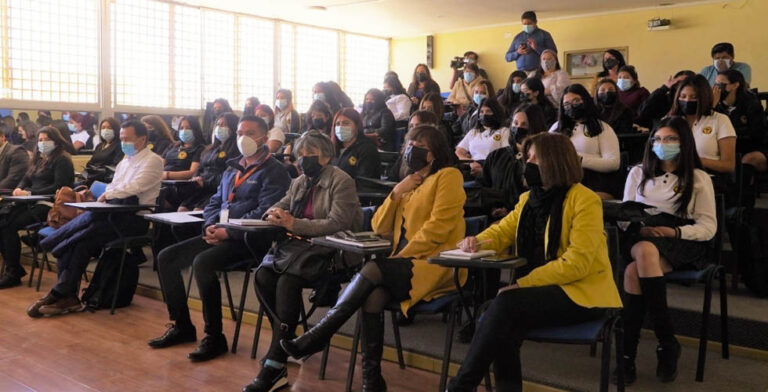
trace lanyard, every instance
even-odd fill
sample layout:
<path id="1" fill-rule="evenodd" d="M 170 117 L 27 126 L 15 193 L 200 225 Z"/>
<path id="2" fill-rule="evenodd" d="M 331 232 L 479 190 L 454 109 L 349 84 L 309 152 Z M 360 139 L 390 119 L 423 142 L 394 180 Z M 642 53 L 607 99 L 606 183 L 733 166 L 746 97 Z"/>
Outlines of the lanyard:
<path id="1" fill-rule="evenodd" d="M 235 194 L 235 190 L 243 183 L 254 173 L 255 173 L 265 161 L 260 163 L 247 171 L 243 177 L 241 177 L 241 172 L 238 172 L 235 178 L 235 182 L 233 187 L 229 195 L 228 200 L 229 204 L 233 201 Z"/>

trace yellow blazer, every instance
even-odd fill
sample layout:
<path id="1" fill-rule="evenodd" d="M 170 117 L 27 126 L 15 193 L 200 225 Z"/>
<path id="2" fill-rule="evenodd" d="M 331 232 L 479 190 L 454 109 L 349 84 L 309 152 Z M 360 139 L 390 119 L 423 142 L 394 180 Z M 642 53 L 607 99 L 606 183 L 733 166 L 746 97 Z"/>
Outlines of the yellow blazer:
<path id="1" fill-rule="evenodd" d="M 401 234 L 401 223 L 405 230 L 405 237 L 409 243 L 397 254 L 392 257 L 412 258 L 413 266 L 411 282 L 410 299 L 403 301 L 401 307 L 404 314 L 413 305 L 422 300 L 430 300 L 455 290 L 452 269 L 429 264 L 427 259 L 438 255 L 439 252 L 456 248 L 456 244 L 465 236 L 465 224 L 463 218 L 463 207 L 466 197 L 463 187 L 463 179 L 460 170 L 451 167 L 442 169 L 426 178 L 420 186 L 402 196 L 401 200 L 395 201 L 389 196 L 376 211 L 372 219 L 372 228 L 377 234 L 393 237 L 393 249 L 397 249 Z M 467 272 L 462 270 L 460 277 L 462 286 L 466 281 Z"/>
<path id="2" fill-rule="evenodd" d="M 559 285 L 574 303 L 584 307 L 617 308 L 623 306 L 614 280 L 609 258 L 604 228 L 602 202 L 596 194 L 581 184 L 575 184 L 568 190 L 564 203 L 560 241 L 557 253 L 558 258 L 534 269 L 526 276 L 516 281 L 520 288 Z M 502 252 L 516 242 L 518 224 L 521 212 L 529 197 L 529 192 L 522 194 L 514 210 L 496 225 L 490 227 L 477 236 L 478 241 L 490 240 L 483 248 Z M 545 233 L 545 250 L 547 245 L 549 225 L 548 221 Z"/>

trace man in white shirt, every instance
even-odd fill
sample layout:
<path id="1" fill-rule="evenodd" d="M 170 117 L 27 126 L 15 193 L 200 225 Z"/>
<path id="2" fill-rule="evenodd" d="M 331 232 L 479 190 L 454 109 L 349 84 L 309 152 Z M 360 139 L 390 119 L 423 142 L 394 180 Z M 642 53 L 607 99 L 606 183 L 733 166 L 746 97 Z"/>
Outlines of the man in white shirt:
<path id="1" fill-rule="evenodd" d="M 57 258 L 58 282 L 48 294 L 31 305 L 26 312 L 31 317 L 40 317 L 44 315 L 57 315 L 79 310 L 83 307 L 78 298 L 77 293 L 80 279 L 91 258 L 97 255 L 105 244 L 117 238 L 114 227 L 119 228 L 123 236 L 135 236 L 145 234 L 148 229 L 148 222 L 135 213 L 113 214 L 112 219 L 114 226 L 107 220 L 107 214 L 87 212 L 69 222 L 41 241 L 41 246 L 50 251 Z M 117 166 L 113 182 L 107 186 L 99 201 L 114 204 L 147 204 L 154 205 L 159 192 L 163 168 L 162 159 L 147 148 L 148 134 L 145 125 L 137 120 L 131 120 L 122 124 L 120 132 L 121 147 L 125 156 Z M 120 251 L 103 255 L 100 262 L 119 262 Z"/>

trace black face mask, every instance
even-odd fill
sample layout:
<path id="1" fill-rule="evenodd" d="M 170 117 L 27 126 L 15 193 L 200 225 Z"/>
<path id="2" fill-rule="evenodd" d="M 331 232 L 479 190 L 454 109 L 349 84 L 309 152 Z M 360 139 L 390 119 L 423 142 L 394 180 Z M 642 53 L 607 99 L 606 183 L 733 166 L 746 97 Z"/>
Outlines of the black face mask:
<path id="1" fill-rule="evenodd" d="M 529 188 L 531 188 L 543 185 L 538 165 L 533 163 L 526 163 L 525 166 L 523 176 L 525 181 Z"/>
<path id="2" fill-rule="evenodd" d="M 678 100 L 678 113 L 681 115 L 696 115 L 698 108 L 698 101 L 692 101 Z"/>
<path id="3" fill-rule="evenodd" d="M 720 94 L 719 101 L 724 101 L 728 95 L 728 93 L 726 90 L 726 84 L 724 83 L 718 83 L 714 86 L 718 86 L 719 87 L 721 91 Z"/>
<path id="4" fill-rule="evenodd" d="M 224 111 L 220 109 L 218 110 L 214 110 L 214 114 L 217 119 L 223 112 Z"/>
<path id="5" fill-rule="evenodd" d="M 21 134 L 17 132 L 13 132 L 10 136 L 8 142 L 13 145 L 20 145 L 24 144 L 24 140 Z"/>
<path id="6" fill-rule="evenodd" d="M 529 93 L 525 93 L 521 92 L 520 94 L 519 92 L 520 101 L 524 103 L 529 102 L 531 101 L 531 97 Z"/>
<path id="7" fill-rule="evenodd" d="M 424 72 L 418 72 L 416 76 L 417 81 L 422 82 L 424 82 L 428 80 L 427 74 Z"/>
<path id="8" fill-rule="evenodd" d="M 618 60 L 611 58 L 603 61 L 603 66 L 605 70 L 609 70 L 617 65 L 618 65 Z"/>
<path id="9" fill-rule="evenodd" d="M 493 115 L 480 115 L 479 117 L 479 121 L 481 125 L 490 129 L 498 129 L 500 125 L 500 123 L 498 119 Z"/>
<path id="10" fill-rule="evenodd" d="M 585 107 L 583 103 L 575 105 L 571 105 L 570 107 L 565 108 L 564 112 L 566 116 L 574 120 L 582 119 L 585 114 Z"/>
<path id="11" fill-rule="evenodd" d="M 599 93 L 597 97 L 599 102 L 603 105 L 611 105 L 616 102 L 618 96 L 617 92 L 611 91 L 603 93 Z"/>
<path id="12" fill-rule="evenodd" d="M 408 168 L 411 172 L 416 172 L 420 170 L 429 165 L 427 158 L 428 150 L 417 146 L 409 145 L 406 149 L 403 155 L 403 159 L 406 164 Z"/>
<path id="13" fill-rule="evenodd" d="M 384 95 L 388 97 L 393 95 L 393 91 L 388 89 L 384 89 L 383 91 Z"/>
<path id="14" fill-rule="evenodd" d="M 363 105 L 363 111 L 364 111 L 368 112 L 373 110 L 374 108 L 374 103 L 372 102 L 365 102 Z"/>
<path id="15" fill-rule="evenodd" d="M 312 126 L 314 129 L 325 130 L 326 126 L 326 121 L 322 118 L 313 118 L 312 121 Z"/>
<path id="16" fill-rule="evenodd" d="M 510 127 L 510 133 L 509 142 L 510 146 L 515 147 L 517 143 L 521 143 L 529 134 L 528 128 L 520 127 Z"/>
<path id="17" fill-rule="evenodd" d="M 303 173 L 307 176 L 311 178 L 315 177 L 319 174 L 323 167 L 319 163 L 319 156 L 303 156 L 298 158 L 297 162 Z"/>

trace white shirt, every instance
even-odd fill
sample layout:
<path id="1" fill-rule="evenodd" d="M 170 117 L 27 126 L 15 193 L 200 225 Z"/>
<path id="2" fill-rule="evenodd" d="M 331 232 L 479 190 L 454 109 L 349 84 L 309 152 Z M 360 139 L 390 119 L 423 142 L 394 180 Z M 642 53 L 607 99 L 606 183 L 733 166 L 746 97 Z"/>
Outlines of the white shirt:
<path id="1" fill-rule="evenodd" d="M 545 88 L 550 90 L 547 96 L 557 109 L 559 107 L 564 89 L 571 85 L 569 75 L 564 70 L 558 70 L 551 74 L 552 75 L 542 77 L 541 80 Z"/>
<path id="2" fill-rule="evenodd" d="M 80 142 L 85 146 L 90 137 L 90 136 L 85 130 L 79 132 L 73 133 L 71 133 L 70 138 L 71 136 L 71 141 L 74 145 L 75 142 Z"/>
<path id="3" fill-rule="evenodd" d="M 267 135 L 268 137 L 268 141 L 270 141 L 274 140 L 279 141 L 283 145 L 285 141 L 285 137 L 283 131 L 277 126 L 269 130 Z"/>
<path id="4" fill-rule="evenodd" d="M 409 120 L 412 103 L 408 96 L 404 94 L 400 94 L 398 95 L 394 95 L 387 100 L 386 103 L 387 108 L 392 112 L 396 121 Z"/>
<path id="5" fill-rule="evenodd" d="M 286 133 L 290 133 L 291 127 L 291 122 L 292 112 L 291 110 L 279 111 L 276 109 L 274 121 L 274 127 L 281 129 L 282 132 Z"/>
<path id="6" fill-rule="evenodd" d="M 618 139 L 614 131 L 609 124 L 601 121 L 602 131 L 597 137 L 590 137 L 586 135 L 586 125 L 581 123 L 576 125 L 572 131 L 571 140 L 578 154 L 581 158 L 583 168 L 603 173 L 613 172 L 618 170 L 620 166 L 620 152 Z M 555 122 L 548 132 L 555 132 L 558 126 L 558 122 Z"/>
<path id="7" fill-rule="evenodd" d="M 480 130 L 470 130 L 457 146 L 469 152 L 470 156 L 475 160 L 485 160 L 488 154 L 493 151 L 500 148 L 509 146 L 509 139 L 510 131 L 508 127 L 503 127 L 495 131 L 489 130 L 478 131 Z"/>
<path id="8" fill-rule="evenodd" d="M 679 227 L 682 239 L 697 241 L 707 241 L 713 238 L 717 230 L 717 222 L 714 192 L 712 182 L 709 175 L 701 169 L 694 169 L 694 189 L 686 210 L 687 214 L 686 218 L 694 220 L 694 224 Z M 635 201 L 654 206 L 657 214 L 662 212 L 677 216 L 675 202 L 679 199 L 678 178 L 674 173 L 666 173 L 647 181 L 641 195 L 639 188 L 643 175 L 641 166 L 634 166 L 629 174 L 625 186 L 623 201 Z"/>
<path id="9" fill-rule="evenodd" d="M 692 129 L 697 151 L 701 158 L 716 160 L 720 160 L 720 154 L 718 140 L 729 137 L 736 137 L 736 133 L 728 116 L 718 112 L 713 112 L 711 115 L 702 117 L 694 123 Z"/>
<path id="10" fill-rule="evenodd" d="M 123 159 L 118 163 L 113 177 L 113 181 L 108 185 L 104 194 L 107 199 L 126 198 L 132 196 L 138 196 L 140 204 L 150 205 L 154 205 L 159 194 L 163 169 L 163 159 L 146 147 L 133 156 L 125 155 Z"/>

